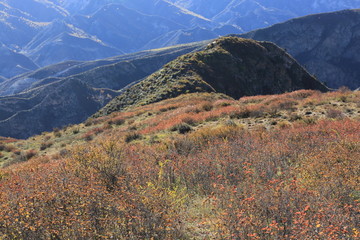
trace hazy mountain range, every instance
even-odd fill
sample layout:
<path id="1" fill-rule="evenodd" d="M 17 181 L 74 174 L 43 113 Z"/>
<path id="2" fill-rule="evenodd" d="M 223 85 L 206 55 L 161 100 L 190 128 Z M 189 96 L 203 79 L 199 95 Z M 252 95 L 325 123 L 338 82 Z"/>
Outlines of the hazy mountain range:
<path id="1" fill-rule="evenodd" d="M 260 0 L 206 0 L 93 0 L 0 0 L 0 42 L 13 57 L 5 63 L 0 62 L 0 76 L 8 78 L 37 68 L 67 60 L 93 60 L 141 50 L 150 49 L 184 43 L 216 38 L 222 35 L 240 33 L 264 27 L 296 17 L 314 13 L 360 7 L 360 0 L 285 1 L 281 0 L 270 1 Z"/>

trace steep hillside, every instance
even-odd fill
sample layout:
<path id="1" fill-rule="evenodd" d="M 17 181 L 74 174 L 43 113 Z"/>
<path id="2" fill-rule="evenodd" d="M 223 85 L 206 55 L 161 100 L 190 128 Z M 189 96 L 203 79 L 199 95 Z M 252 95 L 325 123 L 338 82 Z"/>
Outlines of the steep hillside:
<path id="1" fill-rule="evenodd" d="M 23 94 L 0 98 L 0 113 L 1 111 L 0 128 L 1 136 L 21 138 L 26 138 L 44 131 L 52 130 L 53 128 L 67 125 L 71 123 L 79 123 L 83 121 L 90 115 L 94 113 L 110 100 L 116 94 L 110 90 L 96 89 L 92 88 L 77 80 L 64 80 L 39 88 Z"/>
<path id="2" fill-rule="evenodd" d="M 285 9 L 297 14 L 298 16 L 302 16 L 312 14 L 326 12 L 336 11 L 346 9 L 352 9 L 360 7 L 360 0 L 291 0 L 293 1 L 281 0 L 268 1 L 266 0 L 257 0 L 262 4 L 267 7 L 269 6 L 280 9 Z"/>
<path id="3" fill-rule="evenodd" d="M 360 8 L 360 0 L 294 0 L 290 1 L 286 0 L 224 0 L 220 1 L 216 0 L 171 0 L 171 2 L 207 17 L 218 24 L 227 24 L 234 25 L 247 31 L 270 26 L 277 23 L 287 20 L 291 18 L 305 16 L 305 15 L 350 9 Z"/>
<path id="4" fill-rule="evenodd" d="M 285 9 L 281 8 L 266 7 L 267 4 L 262 4 L 257 1 L 251 0 L 242 0 L 240 1 L 233 1 L 222 11 L 213 18 L 215 22 L 219 22 L 237 26 L 247 32 L 248 31 L 267 26 L 287 20 L 295 17 L 299 15 L 293 13 Z"/>
<path id="5" fill-rule="evenodd" d="M 127 8 L 120 4 L 110 4 L 103 7 L 89 17 L 80 15 L 74 17 L 77 26 L 91 34 L 98 36 L 103 41 L 125 52 L 135 52 L 151 40 L 162 34 L 175 30 L 186 28 L 185 26 L 157 15 L 146 15 L 140 12 Z"/>
<path id="6" fill-rule="evenodd" d="M 360 58 L 359 60 L 360 44 L 359 40 L 360 32 L 360 10 L 346 10 L 344 11 L 314 15 L 291 20 L 287 22 L 275 25 L 271 27 L 254 31 L 240 36 L 243 37 L 274 42 L 281 47 L 286 49 L 295 58 L 308 69 L 308 71 L 317 76 L 319 80 L 326 82 L 329 87 L 336 88 L 344 85 L 354 89 L 360 87 Z"/>
<path id="7" fill-rule="evenodd" d="M 12 78 L 8 79 L 2 83 L 0 83 L 0 96 L 13 95 L 30 89 L 34 83 L 48 77 L 53 77 L 57 76 L 60 72 L 65 71 L 73 66 L 81 63 L 82 62 L 71 61 L 67 61 L 58 64 L 52 65 L 34 70 L 17 76 Z"/>
<path id="8" fill-rule="evenodd" d="M 1 65 L 0 71 L 0 75 L 6 77 L 10 77 L 37 69 L 38 67 L 33 61 L 24 55 L 20 53 L 18 53 L 8 48 L 0 43 L 0 67 Z"/>
<path id="9" fill-rule="evenodd" d="M 50 129 L 40 122 L 49 118 L 50 111 L 45 110 L 47 106 L 41 103 L 51 96 L 62 83 L 76 81 L 86 83 L 89 88 L 103 88 L 122 91 L 111 94 L 107 100 L 98 102 L 95 109 L 97 110 L 102 107 L 114 96 L 120 94 L 119 98 L 106 107 L 102 114 L 111 112 L 133 104 L 137 105 L 146 104 L 189 92 L 221 92 L 236 98 L 247 95 L 278 93 L 304 88 L 325 90 L 325 88 L 310 76 L 290 57 L 282 50 L 269 43 L 262 43 L 234 38 L 226 38 L 212 42 L 202 42 L 143 52 L 90 62 L 67 62 L 50 66 L 15 78 L 6 80 L 0 84 L 0 94 L 4 96 L 0 100 L 2 119 L 0 123 L 0 136 L 25 137 Z M 80 121 L 71 117 L 73 113 L 68 111 L 60 101 L 48 101 L 58 114 L 58 119 L 52 123 L 51 127 L 58 127 Z M 21 118 L 34 119 L 33 123 L 29 121 L 23 122 L 24 128 L 20 135 L 17 129 L 7 127 L 17 125 L 20 118 L 14 118 L 21 112 Z M 64 94 L 64 98 L 71 98 L 73 108 L 83 108 L 81 102 L 75 100 L 67 94 L 79 94 L 69 88 L 69 92 Z M 78 111 L 77 119 L 85 119 L 95 112 L 87 111 Z M 167 63 L 182 55 L 193 51 L 193 53 L 181 57 L 165 66 L 161 71 L 149 76 Z M 85 91 L 89 98 L 93 96 L 92 91 Z M 134 85 L 145 77 L 149 77 L 138 84 Z M 35 92 L 36 97 L 28 97 Z M 16 95 L 6 97 L 12 94 Z"/>
<path id="10" fill-rule="evenodd" d="M 224 0 L 220 1 L 216 0 L 171 0 L 171 2 L 173 2 L 177 5 L 181 6 L 187 9 L 191 10 L 204 16 L 210 19 L 212 18 L 226 8 L 232 1 L 233 0 Z"/>
<path id="11" fill-rule="evenodd" d="M 47 26 L 41 31 L 24 47 L 23 51 L 28 56 L 36 63 L 40 66 L 46 66 L 68 60 L 84 60 L 82 61 L 99 59 L 117 55 L 124 54 L 120 50 L 105 44 L 95 36 L 93 36 L 74 26 L 64 21 L 59 20 L 55 20 Z"/>
<path id="12" fill-rule="evenodd" d="M 216 40 L 208 45 L 206 49 L 200 52 L 192 53 L 182 56 L 167 64 L 160 70 L 139 83 L 131 87 L 111 102 L 98 113 L 94 116 L 99 116 L 109 114 L 115 111 L 122 110 L 128 106 L 148 104 L 169 98 L 178 96 L 184 93 L 195 92 L 217 92 L 224 93 L 234 98 L 238 98 L 251 95 L 280 93 L 302 89 L 315 89 L 323 91 L 328 89 L 311 76 L 293 59 L 282 50 L 275 45 L 267 42 L 258 42 L 251 40 L 247 40 L 235 37 L 227 37 Z"/>
<path id="13" fill-rule="evenodd" d="M 12 12 L 16 11 L 17 12 L 19 11 L 26 16 L 26 18 L 32 21 L 37 22 L 49 22 L 55 19 L 63 18 L 68 16 L 68 12 L 64 9 L 57 5 L 49 1 L 27 0 L 1 0 L 1 4 L 6 6 L 8 9 L 9 7 Z"/>
<path id="14" fill-rule="evenodd" d="M 104 0 L 100 1 L 96 0 L 76 0 L 78 1 L 70 0 L 49 0 L 49 1 L 54 3 L 54 4 L 58 5 L 67 10 L 70 14 L 74 15 L 75 14 L 90 15 L 97 11 L 99 9 L 106 4 L 115 2 L 118 0 Z"/>
<path id="15" fill-rule="evenodd" d="M 167 19 L 171 20 L 171 21 L 183 24 L 183 25 L 191 28 L 198 27 L 206 27 L 208 28 L 215 24 L 210 21 L 210 20 L 206 18 L 201 15 L 195 13 L 186 8 L 176 5 L 172 4 L 170 1 L 166 0 L 123 0 L 121 3 L 130 8 L 134 9 L 145 14 L 150 15 L 160 16 Z"/>
<path id="16" fill-rule="evenodd" d="M 43 66 L 69 60 L 92 60 L 122 54 L 126 52 L 135 52 L 140 50 L 157 48 L 170 45 L 160 44 L 152 44 L 145 48 L 143 47 L 149 42 L 163 34 L 180 29 L 184 30 L 199 26 L 203 21 L 207 26 L 209 21 L 197 15 L 164 1 L 142 1 L 134 5 L 132 1 L 123 2 L 113 1 L 43 1 L 28 0 L 23 4 L 19 0 L 10 1 L 2 0 L 0 4 L 0 26 L 2 30 L 0 34 L 0 42 L 10 49 L 20 53 L 32 59 L 39 65 Z M 22 72 L 8 70 L 7 66 L 0 65 L 1 69 L 7 70 L 6 77 L 12 77 Z M 193 39 L 198 41 L 209 37 L 199 34 Z M 16 66 L 18 62 L 8 59 L 8 65 Z M 219 37 L 215 33 L 212 37 Z M 193 40 L 188 38 L 187 43 Z M 127 8 L 132 5 L 132 9 Z"/>
<path id="17" fill-rule="evenodd" d="M 21 47 L 25 45 L 35 36 L 38 31 L 40 31 L 43 26 L 43 24 L 31 21 L 23 17 L 24 13 L 18 12 L 13 12 L 11 8 L 7 8 L 0 10 L 0 20 L 1 18 L 0 25 L 1 29 L 0 34 L 0 41 L 4 44 L 9 47 Z M 0 7 L 4 6 L 0 1 Z M 17 15 L 11 15 L 15 13 Z M 12 14 L 8 13 L 11 12 Z"/>
<path id="18" fill-rule="evenodd" d="M 158 37 L 152 40 L 146 44 L 143 48 L 144 49 L 150 49 L 154 47 L 154 46 L 163 47 L 170 46 L 178 44 L 182 44 L 192 42 L 196 42 L 198 38 L 199 39 L 214 39 L 219 37 L 219 35 L 227 35 L 225 34 L 221 34 L 216 31 L 220 29 L 213 30 L 209 30 L 204 28 L 197 27 L 189 30 L 178 30 L 169 32 Z M 224 31 L 227 33 L 240 33 L 244 32 L 234 28 L 232 30 L 228 29 Z"/>

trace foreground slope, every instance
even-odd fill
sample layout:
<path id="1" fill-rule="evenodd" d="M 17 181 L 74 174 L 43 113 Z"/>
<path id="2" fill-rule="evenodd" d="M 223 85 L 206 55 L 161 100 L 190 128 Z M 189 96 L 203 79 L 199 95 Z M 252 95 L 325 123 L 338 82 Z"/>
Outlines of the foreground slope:
<path id="1" fill-rule="evenodd" d="M 164 66 L 162 69 L 148 77 L 144 80 L 128 89 L 118 97 L 113 100 L 98 113 L 94 116 L 99 116 L 108 114 L 112 112 L 121 110 L 132 105 L 143 105 L 178 96 L 184 93 L 197 92 L 219 92 L 235 98 L 252 95 L 281 93 L 301 89 L 314 89 L 323 91 L 327 91 L 327 87 L 319 82 L 311 76 L 292 58 L 284 51 L 272 43 L 264 42 L 258 42 L 235 37 L 226 37 L 216 40 L 209 44 L 205 50 L 198 52 L 188 54 L 180 57 Z"/>
<path id="2" fill-rule="evenodd" d="M 240 36 L 262 41 L 270 41 L 287 50 L 295 58 L 308 69 L 308 71 L 317 76 L 321 81 L 326 82 L 329 87 L 335 88 L 346 86 L 356 90 L 360 85 L 360 62 L 359 58 L 360 46 L 359 40 L 360 28 L 360 10 L 345 10 L 343 11 L 312 15 L 292 20 L 263 29 L 257 30 Z"/>
<path id="3" fill-rule="evenodd" d="M 360 184 L 359 180 L 360 134 L 360 111 L 359 107 L 360 93 L 348 91 L 323 93 L 316 91 L 303 90 L 280 95 L 245 97 L 237 101 L 218 93 L 204 93 L 186 94 L 175 98 L 117 113 L 51 132 L 22 141 L 0 138 L 0 160 L 13 158 L 12 163 L 19 163 L 0 170 L 0 237 L 4 239 L 42 239 L 49 237 L 61 239 L 93 239 L 97 238 L 136 239 L 261 239 L 270 240 L 275 238 L 304 239 L 345 239 L 354 240 L 360 238 L 359 217 Z"/>

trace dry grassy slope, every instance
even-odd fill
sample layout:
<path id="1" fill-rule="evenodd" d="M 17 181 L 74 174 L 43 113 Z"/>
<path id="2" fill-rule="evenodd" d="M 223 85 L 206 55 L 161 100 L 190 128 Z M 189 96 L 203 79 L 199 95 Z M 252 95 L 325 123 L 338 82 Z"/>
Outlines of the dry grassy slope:
<path id="1" fill-rule="evenodd" d="M 130 106 L 135 106 L 147 104 L 178 96 L 185 93 L 198 92 L 216 92 L 223 93 L 237 99 L 243 96 L 247 96 L 263 94 L 275 94 L 302 89 L 314 89 L 322 91 L 328 91 L 326 87 L 311 76 L 290 56 L 284 51 L 272 43 L 264 42 L 260 42 L 234 37 L 225 37 L 216 40 L 209 44 L 205 50 L 184 55 L 169 63 L 157 72 L 151 75 L 138 84 L 133 86 L 118 97 L 112 101 L 94 116 L 97 117 L 109 114 L 113 112 L 122 110 Z"/>
<path id="2" fill-rule="evenodd" d="M 70 149 L 77 145 L 86 143 L 90 141 L 95 141 L 99 138 L 111 136 L 117 136 L 125 142 L 140 142 L 146 144 L 152 144 L 158 142 L 165 142 L 172 138 L 177 138 L 181 133 L 200 134 L 222 134 L 227 135 L 226 126 L 236 126 L 237 129 L 271 131 L 283 128 L 290 128 L 299 124 L 313 124 L 322 119 L 343 119 L 348 118 L 360 120 L 360 92 L 347 91 L 323 93 L 311 90 L 302 90 L 278 95 L 273 95 L 246 97 L 235 100 L 223 94 L 213 93 L 198 93 L 188 94 L 149 105 L 136 107 L 123 112 L 118 112 L 96 119 L 90 119 L 84 123 L 67 127 L 53 132 L 47 132 L 30 138 L 26 140 L 0 139 L 0 163 L 5 165 L 25 160 L 34 153 L 41 155 L 53 155 L 64 154 Z"/>
<path id="3" fill-rule="evenodd" d="M 247 239 L 249 235 L 268 240 L 287 235 L 294 239 L 311 238 L 322 239 L 359 239 L 358 217 L 360 193 L 359 185 L 360 129 L 360 92 L 343 91 L 324 93 L 312 90 L 302 90 L 278 95 L 244 97 L 239 100 L 234 100 L 225 95 L 216 93 L 193 93 L 113 114 L 20 141 L 0 137 L 0 161 L 5 168 L 0 169 L 0 239 L 41 239 L 55 232 L 60 239 L 96 238 L 143 239 L 147 236 L 162 239 L 230 239 Z M 289 223 L 290 228 L 272 228 Z"/>

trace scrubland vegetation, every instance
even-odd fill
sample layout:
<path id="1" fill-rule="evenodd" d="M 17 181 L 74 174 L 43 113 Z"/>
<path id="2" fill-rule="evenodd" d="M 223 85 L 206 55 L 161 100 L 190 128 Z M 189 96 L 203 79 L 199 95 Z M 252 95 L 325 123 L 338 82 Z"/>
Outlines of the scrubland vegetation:
<path id="1" fill-rule="evenodd" d="M 360 93 L 345 90 L 329 93 L 304 90 L 280 95 L 248 97 L 234 100 L 220 94 L 191 94 L 95 119 L 90 119 L 83 124 L 66 128 L 21 141 L 1 139 L 0 158 L 6 167 L 0 170 L 0 239 L 360 239 Z M 37 152 L 28 159 L 15 164 L 16 151 L 24 154 L 32 150 Z"/>

